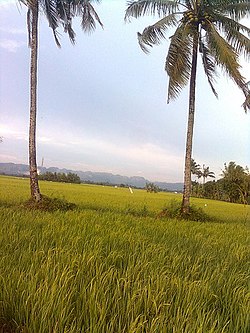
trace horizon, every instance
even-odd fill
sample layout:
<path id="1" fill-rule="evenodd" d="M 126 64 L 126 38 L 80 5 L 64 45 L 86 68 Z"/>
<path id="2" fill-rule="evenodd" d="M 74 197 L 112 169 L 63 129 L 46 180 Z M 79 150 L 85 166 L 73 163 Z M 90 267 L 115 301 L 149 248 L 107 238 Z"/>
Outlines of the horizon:
<path id="1" fill-rule="evenodd" d="M 89 173 L 109 174 L 114 176 L 118 176 L 130 178 L 136 177 L 134 178 L 141 178 L 145 180 L 146 181 L 160 183 L 180 184 L 183 184 L 183 181 L 178 182 L 174 182 L 162 180 L 154 179 L 149 179 L 146 177 L 142 175 L 130 175 L 115 173 L 103 171 L 82 170 L 80 170 L 70 169 L 66 167 L 49 166 L 39 165 L 38 167 L 38 171 L 42 169 L 40 168 L 48 169 L 46 170 L 51 169 L 65 170 L 69 171 L 86 173 L 91 172 Z M 6 162 L 0 162 L 0 166 L 3 164 L 8 164 L 21 165 L 27 167 L 27 169 L 29 169 L 29 165 L 24 163 Z M 206 182 L 211 181 L 217 181 L 222 178 L 223 178 L 221 173 L 219 177 L 221 178 L 217 177 L 211 179 L 208 177 L 206 181 Z M 248 168 L 248 166 L 241 166 L 244 168 Z M 195 177 L 197 176 L 193 175 L 191 176 Z"/>
<path id="2" fill-rule="evenodd" d="M 138 176 L 134 175 L 130 176 L 123 174 L 117 174 L 109 172 L 101 171 L 83 170 L 79 170 L 69 169 L 65 167 L 49 166 L 38 166 L 38 170 L 42 168 L 47 169 L 45 170 L 52 169 L 65 170 L 69 171 L 86 173 L 90 172 L 90 173 L 109 174 L 114 176 L 118 176 L 130 178 L 141 178 L 147 181 L 152 182 L 157 182 L 162 183 L 160 182 L 166 183 L 170 183 L 183 184 L 183 182 L 171 182 L 155 180 L 148 179 L 142 175 L 140 176 Z M 29 168 L 29 165 L 24 163 L 6 162 L 0 162 L 0 166 L 3 164 L 8 164 L 21 165 L 26 167 Z M 27 175 L 29 175 L 28 173 Z"/>

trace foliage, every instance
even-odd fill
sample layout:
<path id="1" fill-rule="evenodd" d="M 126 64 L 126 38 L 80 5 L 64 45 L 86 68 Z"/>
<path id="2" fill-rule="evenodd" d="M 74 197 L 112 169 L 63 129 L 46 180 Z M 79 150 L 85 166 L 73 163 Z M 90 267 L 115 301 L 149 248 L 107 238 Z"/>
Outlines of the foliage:
<path id="1" fill-rule="evenodd" d="M 128 215 L 126 209 L 128 204 L 136 210 L 146 205 L 149 211 L 156 213 L 163 204 L 175 197 L 181 201 L 181 196 L 177 194 L 162 193 L 147 195 L 144 190 L 135 190 L 133 195 L 126 189 L 116 189 L 109 187 L 44 182 L 40 181 L 42 191 L 48 195 L 60 192 L 68 200 L 78 205 L 78 210 L 64 212 L 58 211 L 47 214 L 41 211 L 20 210 L 16 203 L 29 197 L 29 180 L 10 177 L 0 177 L 0 198 L 9 203 L 9 207 L 1 206 L 0 241 L 1 254 L 0 267 L 1 274 L 0 279 L 0 332 L 4 325 L 17 333 L 22 332 L 43 333 L 48 332 L 133 333 L 180 332 L 247 333 L 249 321 L 248 285 L 249 275 L 249 229 L 241 221 L 243 212 L 250 212 L 249 207 L 211 200 L 209 205 L 217 217 L 224 217 L 224 222 L 190 223 L 180 221 Z M 196 205 L 204 205 L 204 199 L 193 199 Z"/>
<path id="2" fill-rule="evenodd" d="M 200 165 L 196 163 L 194 159 L 191 159 L 191 174 L 195 175 L 199 180 L 199 178 L 203 178 L 203 185 L 206 181 L 206 178 L 210 177 L 211 178 L 215 178 L 215 176 L 214 172 L 210 171 L 210 170 L 209 166 L 206 167 L 204 163 L 202 167 L 202 169 Z"/>
<path id="3" fill-rule="evenodd" d="M 211 178 L 215 178 L 214 172 L 210 171 L 209 166 L 205 167 L 204 163 L 203 165 L 203 168 L 201 169 L 200 176 L 201 177 L 203 178 L 203 184 L 205 184 L 206 180 L 206 178 L 210 177 Z"/>
<path id="4" fill-rule="evenodd" d="M 143 51 L 148 52 L 148 47 L 160 44 L 161 40 L 165 40 L 166 34 L 171 27 L 177 27 L 174 33 L 171 37 L 170 45 L 166 60 L 166 71 L 169 76 L 168 99 L 173 99 L 177 97 L 184 86 L 188 84 L 192 66 L 191 52 L 193 45 L 193 39 L 197 34 L 198 38 L 199 49 L 202 59 L 204 70 L 213 93 L 218 96 L 213 83 L 217 74 L 216 68 L 219 67 L 233 80 L 247 97 L 249 93 L 248 85 L 244 78 L 240 73 L 239 54 L 240 52 L 247 60 L 250 54 L 249 43 L 249 39 L 245 34 L 250 34 L 250 29 L 239 22 L 241 19 L 249 15 L 249 2 L 246 0 L 234 1 L 236 0 L 220 1 L 209 1 L 205 0 L 201 1 L 196 0 L 192 2 L 183 0 L 171 1 L 145 0 L 129 1 L 126 12 L 125 19 L 128 20 L 132 17 L 138 18 L 144 15 L 155 15 L 161 18 L 154 24 L 144 29 L 142 34 L 138 33 L 138 40 Z M 250 105 L 244 105 L 245 109 L 250 108 Z"/>
<path id="5" fill-rule="evenodd" d="M 217 181 L 211 181 L 206 183 L 202 185 L 196 182 L 193 182 L 192 193 L 194 196 L 226 201 L 234 203 L 250 204 L 250 176 L 249 171 L 247 167 L 245 169 L 241 166 L 232 161 L 224 165 L 224 169 L 222 173 L 222 178 Z"/>
<path id="6" fill-rule="evenodd" d="M 160 217 L 174 218 L 184 220 L 195 221 L 206 222 L 211 221 L 211 217 L 203 211 L 201 207 L 196 207 L 193 205 L 190 206 L 190 210 L 188 214 L 183 214 L 181 207 L 182 207 L 181 202 L 176 200 L 172 200 L 163 211 L 159 214 L 159 218 Z"/>
<path id="7" fill-rule="evenodd" d="M 245 169 L 239 165 L 238 164 L 237 166 L 235 162 L 231 162 L 227 165 L 224 165 L 224 169 L 222 173 L 223 176 L 222 181 L 222 187 L 225 192 L 227 195 L 230 202 L 239 202 L 246 203 L 250 196 L 250 176 L 249 171 L 247 168 Z"/>
<path id="8" fill-rule="evenodd" d="M 159 192 L 159 187 L 153 183 L 151 182 L 149 183 L 147 183 L 145 187 L 146 191 L 150 193 L 155 193 Z"/>
<path id="9" fill-rule="evenodd" d="M 47 173 L 41 174 L 39 175 L 39 179 L 42 180 L 53 181 L 57 182 L 74 183 L 80 184 L 81 182 L 80 177 L 76 174 L 71 172 L 67 174 L 63 173 L 49 172 L 45 172 Z"/>
<path id="10" fill-rule="evenodd" d="M 60 47 L 60 43 L 59 36 L 57 29 L 62 26 L 65 33 L 67 33 L 72 43 L 74 44 L 76 35 L 72 25 L 72 19 L 77 16 L 81 18 L 81 26 L 84 32 L 90 32 L 94 31 L 96 27 L 96 23 L 103 27 L 101 20 L 96 11 L 92 3 L 96 1 L 96 2 L 100 2 L 100 0 L 86 0 L 82 1 L 76 0 L 38 0 L 39 10 L 44 14 L 48 21 L 50 28 L 52 29 L 56 44 Z M 34 5 L 34 0 L 17 0 L 27 6 L 28 13 L 27 18 L 28 29 L 29 37 L 29 41 L 31 41 L 31 19 L 32 21 L 31 11 Z"/>
<path id="11" fill-rule="evenodd" d="M 191 162 L 191 174 L 192 174 L 198 177 L 198 178 L 200 177 L 200 173 L 201 167 L 200 165 L 196 163 L 196 162 L 192 157 Z"/>
<path id="12" fill-rule="evenodd" d="M 31 198 L 23 204 L 21 204 L 21 206 L 30 210 L 38 210 L 50 212 L 59 211 L 57 210 L 62 211 L 74 210 L 77 206 L 73 203 L 68 202 L 64 199 L 60 198 L 51 198 L 43 195 L 40 201 L 38 202 L 37 202 Z"/>

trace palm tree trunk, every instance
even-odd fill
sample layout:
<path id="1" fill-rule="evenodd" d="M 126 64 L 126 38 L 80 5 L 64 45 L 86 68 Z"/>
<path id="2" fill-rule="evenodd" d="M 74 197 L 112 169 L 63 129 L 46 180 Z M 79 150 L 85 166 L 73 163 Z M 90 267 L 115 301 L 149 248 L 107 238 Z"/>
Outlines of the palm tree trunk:
<path id="1" fill-rule="evenodd" d="M 198 43 L 198 31 L 194 34 L 193 41 L 192 64 L 190 80 L 189 101 L 189 105 L 188 124 L 187 128 L 186 147 L 185 163 L 184 180 L 184 185 L 182 205 L 182 213 L 185 215 L 189 213 L 190 209 L 191 184 L 191 160 L 192 154 L 193 132 L 194 123 L 195 101 L 196 77 L 197 67 Z"/>
<path id="2" fill-rule="evenodd" d="M 38 182 L 38 178 L 36 156 L 36 124 L 37 102 L 37 69 L 38 47 L 38 1 L 35 1 L 31 8 L 30 7 L 31 13 L 31 54 L 30 77 L 30 116 L 29 139 L 29 158 L 30 180 L 30 184 L 31 196 L 33 200 L 37 201 L 37 202 L 41 200 L 41 196 Z"/>

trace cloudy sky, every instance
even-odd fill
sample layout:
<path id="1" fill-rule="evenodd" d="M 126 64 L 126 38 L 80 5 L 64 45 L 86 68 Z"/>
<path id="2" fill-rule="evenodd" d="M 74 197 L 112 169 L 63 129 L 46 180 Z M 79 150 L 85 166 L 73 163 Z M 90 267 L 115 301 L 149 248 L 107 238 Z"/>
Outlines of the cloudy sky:
<path id="1" fill-rule="evenodd" d="M 62 48 L 58 49 L 54 42 L 52 33 L 45 19 L 41 18 L 39 27 L 40 31 L 37 136 L 37 153 L 38 165 L 44 159 L 44 166 L 66 167 L 74 170 L 111 172 L 117 174 L 132 176 L 143 176 L 150 180 L 156 180 L 172 182 L 182 181 L 184 160 L 187 114 L 188 93 L 185 89 L 178 99 L 170 104 L 166 104 L 166 96 L 168 79 L 164 71 L 164 62 L 169 43 L 167 39 L 161 46 L 153 48 L 149 55 L 145 55 L 138 46 L 136 33 L 156 20 L 150 17 L 133 20 L 128 25 L 123 22 L 126 0 L 103 0 L 101 5 L 96 8 L 104 24 L 104 31 L 99 26 L 93 34 L 87 35 L 82 32 L 78 21 L 73 22 L 77 35 L 77 42 L 74 47 L 65 36 L 61 35 Z M 0 128 L 0 136 L 4 136 L 0 148 L 0 162 L 27 163 L 28 159 L 29 87 L 29 71 L 30 51 L 27 46 L 26 15 L 26 8 L 17 6 L 15 1 L 7 0 L 0 0 Z M 199 69 L 194 139 L 193 156 L 198 163 L 207 165 L 219 176 L 225 162 L 234 161 L 243 166 L 250 165 L 250 114 L 245 114 L 241 105 L 244 100 L 243 95 L 234 84 L 222 75 L 217 81 L 218 101 L 212 94 L 203 73 Z M 250 81 L 250 65 L 242 61 L 244 75 Z M 250 26 L 250 19 L 244 22 Z"/>

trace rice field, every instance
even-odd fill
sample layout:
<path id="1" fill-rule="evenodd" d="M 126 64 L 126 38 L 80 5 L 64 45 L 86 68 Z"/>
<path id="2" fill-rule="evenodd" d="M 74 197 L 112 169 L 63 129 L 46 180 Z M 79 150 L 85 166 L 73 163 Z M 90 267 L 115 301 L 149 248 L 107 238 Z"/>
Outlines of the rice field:
<path id="1" fill-rule="evenodd" d="M 178 221 L 173 219 L 157 218 L 158 214 L 172 199 L 181 200 L 181 195 L 172 193 L 148 193 L 142 190 L 135 190 L 132 195 L 128 189 L 109 187 L 40 182 L 42 193 L 51 197 L 61 197 L 78 205 L 78 210 L 65 212 L 52 212 L 28 211 L 19 205 L 29 198 L 29 179 L 0 176 L 0 332 L 49 333 L 179 333 L 248 333 L 250 329 L 250 297 L 249 240 L 250 208 L 247 206 L 194 198 L 193 203 L 207 211 L 215 219 L 207 223 Z"/>

